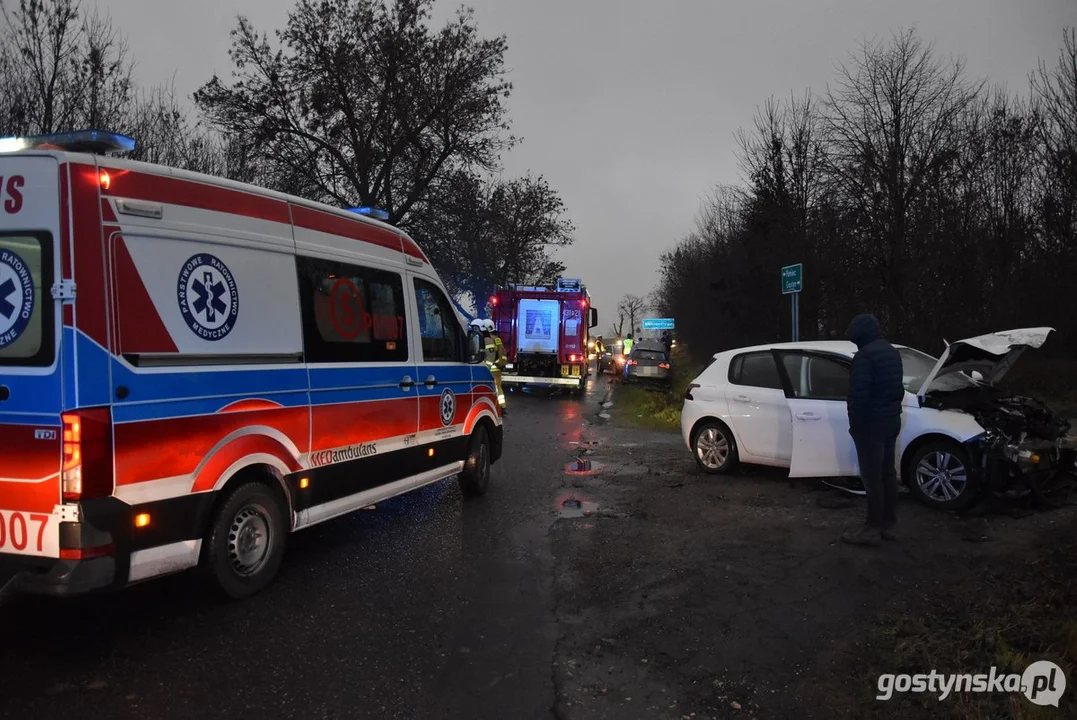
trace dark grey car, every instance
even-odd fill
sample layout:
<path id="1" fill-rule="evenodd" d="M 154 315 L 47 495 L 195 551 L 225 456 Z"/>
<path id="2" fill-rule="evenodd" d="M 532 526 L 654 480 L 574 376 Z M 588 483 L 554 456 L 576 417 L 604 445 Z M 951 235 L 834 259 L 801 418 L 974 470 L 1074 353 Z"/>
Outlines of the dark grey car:
<path id="1" fill-rule="evenodd" d="M 635 382 L 669 386 L 672 381 L 671 364 L 663 346 L 659 344 L 641 343 L 633 347 L 626 361 L 623 378 L 627 382 Z"/>

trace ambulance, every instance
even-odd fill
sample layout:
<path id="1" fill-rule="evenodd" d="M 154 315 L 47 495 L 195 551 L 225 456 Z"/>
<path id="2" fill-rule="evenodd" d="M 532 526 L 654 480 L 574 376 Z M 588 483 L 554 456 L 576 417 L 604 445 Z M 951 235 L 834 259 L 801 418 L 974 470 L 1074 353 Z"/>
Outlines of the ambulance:
<path id="1" fill-rule="evenodd" d="M 426 255 L 412 239 L 365 208 L 350 211 L 218 178 L 119 158 L 135 141 L 112 133 L 91 131 L 0 141 L 0 584 L 5 592 L 69 595 L 111 589 L 194 568 L 227 597 L 242 599 L 268 586 L 281 566 L 287 534 L 454 476 L 465 496 L 484 495 L 503 447 L 503 421 L 479 334 L 468 332 Z"/>

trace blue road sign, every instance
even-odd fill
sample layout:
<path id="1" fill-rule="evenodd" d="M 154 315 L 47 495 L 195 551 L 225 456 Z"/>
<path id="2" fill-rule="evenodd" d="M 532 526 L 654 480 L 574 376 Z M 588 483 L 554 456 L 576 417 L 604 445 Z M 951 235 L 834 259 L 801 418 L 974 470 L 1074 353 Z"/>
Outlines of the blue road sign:
<path id="1" fill-rule="evenodd" d="M 647 330 L 671 330 L 675 329 L 675 323 L 673 318 L 646 318 L 642 320 L 642 329 Z"/>

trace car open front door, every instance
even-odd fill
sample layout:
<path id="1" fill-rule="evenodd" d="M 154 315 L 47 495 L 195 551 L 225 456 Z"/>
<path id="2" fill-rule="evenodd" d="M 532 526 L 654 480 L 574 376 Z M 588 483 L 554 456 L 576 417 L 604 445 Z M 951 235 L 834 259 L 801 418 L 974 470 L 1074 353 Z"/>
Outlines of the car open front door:
<path id="1" fill-rule="evenodd" d="M 782 352 L 781 366 L 788 380 L 787 396 L 793 420 L 793 447 L 789 477 L 838 477 L 859 475 L 855 446 L 848 431 L 848 417 L 846 403 L 849 378 L 849 366 L 837 358 L 819 354 L 796 352 Z"/>

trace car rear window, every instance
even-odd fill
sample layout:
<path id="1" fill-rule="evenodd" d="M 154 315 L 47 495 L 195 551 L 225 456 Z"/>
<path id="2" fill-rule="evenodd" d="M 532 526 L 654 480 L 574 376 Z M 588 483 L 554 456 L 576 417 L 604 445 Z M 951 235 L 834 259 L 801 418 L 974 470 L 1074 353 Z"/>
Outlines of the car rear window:
<path id="1" fill-rule="evenodd" d="M 730 366 L 729 381 L 735 385 L 777 389 L 782 389 L 783 387 L 774 357 L 770 352 L 759 352 L 746 354 L 735 357 Z"/>
<path id="2" fill-rule="evenodd" d="M 646 350 L 639 350 L 632 353 L 633 359 L 640 360 L 651 360 L 660 362 L 665 360 L 665 355 L 662 351 Z"/>
<path id="3" fill-rule="evenodd" d="M 53 304 L 51 296 L 52 256 L 51 236 L 46 233 L 0 233 L 0 366 L 48 366 L 53 362 L 55 345 Z"/>

